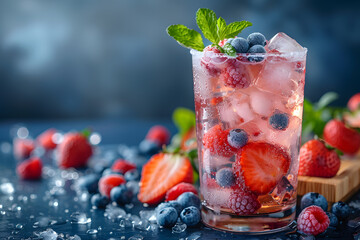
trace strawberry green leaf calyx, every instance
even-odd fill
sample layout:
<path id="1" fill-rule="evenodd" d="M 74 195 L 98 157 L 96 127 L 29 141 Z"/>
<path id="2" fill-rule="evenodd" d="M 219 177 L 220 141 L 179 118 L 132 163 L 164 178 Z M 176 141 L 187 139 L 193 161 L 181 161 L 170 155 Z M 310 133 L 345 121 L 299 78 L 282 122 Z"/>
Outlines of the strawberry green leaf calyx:
<path id="1" fill-rule="evenodd" d="M 84 129 L 80 132 L 81 134 L 82 135 L 86 138 L 88 139 L 90 136 L 92 132 L 93 131 L 89 128 L 86 128 Z"/>
<path id="2" fill-rule="evenodd" d="M 191 48 L 200 51 L 204 50 L 204 46 L 202 38 L 200 34 L 196 31 L 192 29 L 187 28 L 186 26 L 182 25 L 178 24 L 180 25 L 172 25 L 167 28 L 167 33 L 176 40 L 179 44 L 184 46 L 188 48 Z"/>

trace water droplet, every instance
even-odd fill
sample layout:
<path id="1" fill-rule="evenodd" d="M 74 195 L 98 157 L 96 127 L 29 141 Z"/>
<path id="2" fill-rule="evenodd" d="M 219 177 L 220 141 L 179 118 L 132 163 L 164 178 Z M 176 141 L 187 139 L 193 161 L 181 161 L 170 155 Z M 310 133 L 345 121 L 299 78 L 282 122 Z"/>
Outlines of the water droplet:
<path id="1" fill-rule="evenodd" d="M 98 230 L 94 229 L 89 229 L 89 231 L 88 229 L 86 233 L 89 234 L 93 235 L 91 234 L 97 234 L 98 232 Z"/>
<path id="2" fill-rule="evenodd" d="M 17 224 L 15 227 L 16 229 L 21 230 L 23 227 L 23 225 L 21 224 Z"/>
<path id="3" fill-rule="evenodd" d="M 91 222 L 91 218 L 87 218 L 86 214 L 84 213 L 74 212 L 76 213 L 71 214 L 70 218 L 71 222 L 71 224 L 87 224 Z"/>

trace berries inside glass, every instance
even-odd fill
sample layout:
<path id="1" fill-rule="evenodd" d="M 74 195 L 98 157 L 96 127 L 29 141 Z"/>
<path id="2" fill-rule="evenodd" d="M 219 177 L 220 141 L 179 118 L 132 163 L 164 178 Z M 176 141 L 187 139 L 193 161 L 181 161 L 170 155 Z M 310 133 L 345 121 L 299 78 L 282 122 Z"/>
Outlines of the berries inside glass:
<path id="1" fill-rule="evenodd" d="M 240 232 L 259 233 L 281 231 L 294 220 L 296 207 L 296 193 L 304 93 L 306 56 L 307 50 L 285 34 L 279 33 L 265 44 L 266 53 L 238 53 L 234 58 L 219 52 L 217 47 L 207 46 L 202 53 L 192 49 L 195 104 L 197 127 L 197 135 L 199 158 L 200 189 L 202 200 L 202 220 L 208 226 L 224 230 Z"/>

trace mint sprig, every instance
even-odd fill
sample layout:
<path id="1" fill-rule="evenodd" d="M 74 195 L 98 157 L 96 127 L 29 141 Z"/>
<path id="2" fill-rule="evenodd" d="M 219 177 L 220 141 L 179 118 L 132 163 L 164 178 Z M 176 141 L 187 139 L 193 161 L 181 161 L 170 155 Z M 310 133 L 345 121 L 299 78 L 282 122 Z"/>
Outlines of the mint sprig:
<path id="1" fill-rule="evenodd" d="M 229 46 L 222 48 L 218 45 L 220 41 L 229 38 L 233 38 L 238 35 L 241 31 L 247 27 L 252 26 L 252 23 L 246 21 L 234 22 L 227 25 L 225 20 L 221 17 L 217 18 L 215 12 L 209 9 L 204 8 L 200 8 L 196 14 L 196 21 L 199 28 L 206 39 L 213 43 L 220 51 L 225 53 L 231 56 L 236 56 L 233 52 L 234 50 L 232 46 Z M 204 50 L 204 45 L 203 40 L 201 34 L 194 30 L 190 29 L 183 25 L 172 25 L 167 28 L 167 33 L 177 41 L 180 45 L 200 51 Z"/>

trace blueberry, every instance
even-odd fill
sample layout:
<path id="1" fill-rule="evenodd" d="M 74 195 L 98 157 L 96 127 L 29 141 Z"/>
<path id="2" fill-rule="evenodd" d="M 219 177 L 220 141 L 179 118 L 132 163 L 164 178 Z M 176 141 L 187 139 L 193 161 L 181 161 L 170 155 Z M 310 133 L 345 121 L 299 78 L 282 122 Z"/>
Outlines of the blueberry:
<path id="1" fill-rule="evenodd" d="M 249 46 L 251 47 L 255 45 L 258 45 L 265 46 L 266 42 L 266 39 L 264 35 L 258 32 L 253 32 L 255 33 L 251 33 L 247 38 L 248 43 L 249 41 Z"/>
<path id="2" fill-rule="evenodd" d="M 288 127 L 289 123 L 289 118 L 287 114 L 283 113 L 275 113 L 270 117 L 269 121 L 270 125 L 275 129 L 280 130 L 284 130 Z"/>
<path id="3" fill-rule="evenodd" d="M 200 213 L 199 209 L 193 206 L 191 206 L 186 208 L 181 212 L 180 217 L 183 223 L 184 223 L 188 226 L 193 226 L 197 225 L 200 221 Z"/>
<path id="4" fill-rule="evenodd" d="M 131 181 L 135 181 L 140 179 L 140 174 L 138 170 L 137 169 L 133 169 L 128 171 L 127 171 L 124 176 L 124 177 L 127 182 Z"/>
<path id="5" fill-rule="evenodd" d="M 156 214 L 157 218 L 157 222 L 160 226 L 165 227 L 170 227 L 174 226 L 177 221 L 178 217 L 178 214 L 175 208 L 171 207 L 166 207 L 161 210 Z"/>
<path id="6" fill-rule="evenodd" d="M 308 192 L 310 193 L 306 193 L 301 199 L 301 203 L 300 206 L 301 210 L 309 206 L 314 205 L 321 207 L 324 211 L 327 211 L 328 207 L 328 204 L 326 198 L 322 195 L 318 193 L 312 192 Z"/>
<path id="7" fill-rule="evenodd" d="M 336 215 L 336 217 L 340 220 L 346 220 L 350 215 L 350 211 L 351 211 L 349 206 L 345 203 L 341 201 L 334 203 L 331 209 L 331 212 Z"/>
<path id="8" fill-rule="evenodd" d="M 198 207 L 196 208 L 200 209 L 201 203 L 201 202 L 198 196 L 191 192 L 185 192 L 178 197 L 176 201 L 184 208 L 191 206 Z"/>
<path id="9" fill-rule="evenodd" d="M 334 214 L 330 212 L 326 212 L 327 216 L 328 216 L 330 221 L 330 225 L 328 226 L 335 228 L 337 227 L 339 223 L 338 219 L 335 214 Z"/>
<path id="10" fill-rule="evenodd" d="M 249 49 L 249 44 L 247 40 L 243 38 L 239 37 L 240 38 L 235 38 L 230 44 L 234 47 L 237 53 L 247 53 L 247 52 Z"/>
<path id="11" fill-rule="evenodd" d="M 230 38 L 228 39 L 227 39 L 226 43 L 230 43 L 231 44 L 234 39 L 235 38 Z"/>
<path id="12" fill-rule="evenodd" d="M 99 176 L 95 174 L 90 174 L 79 178 L 77 183 L 78 187 L 82 190 L 85 190 L 89 192 L 90 193 L 94 193 L 98 192 L 98 186 Z"/>
<path id="13" fill-rule="evenodd" d="M 91 198 L 91 202 L 92 206 L 96 207 L 97 208 L 105 208 L 108 203 L 109 205 L 110 199 L 105 196 L 98 194 L 94 194 Z"/>
<path id="14" fill-rule="evenodd" d="M 182 205 L 176 201 L 175 200 L 173 201 L 165 202 L 158 205 L 155 210 L 157 213 L 163 209 L 167 207 L 171 207 L 175 208 L 175 209 L 177 212 L 179 216 L 180 214 L 183 209 Z"/>
<path id="15" fill-rule="evenodd" d="M 255 45 L 249 48 L 248 53 L 250 53 L 249 57 L 248 55 L 248 60 L 251 62 L 260 62 L 264 60 L 263 52 L 264 53 L 266 53 L 266 51 L 264 47 L 260 45 Z"/>
<path id="16" fill-rule="evenodd" d="M 223 187 L 231 187 L 235 182 L 235 177 L 233 173 L 232 168 L 227 167 L 220 169 L 216 174 L 216 180 L 219 185 Z"/>
<path id="17" fill-rule="evenodd" d="M 130 203 L 131 203 L 133 196 L 133 192 L 129 189 L 127 188 L 125 184 L 112 188 L 110 194 L 110 199 L 120 205 L 124 205 Z"/>
<path id="18" fill-rule="evenodd" d="M 240 129 L 234 129 L 230 131 L 227 137 L 228 143 L 233 147 L 238 149 L 242 147 L 247 144 L 248 140 L 248 136 L 246 132 L 244 130 Z"/>
<path id="19" fill-rule="evenodd" d="M 141 141 L 139 145 L 139 149 L 140 153 L 146 156 L 151 156 L 157 153 L 161 150 L 161 148 L 158 143 L 146 139 L 142 141 Z"/>

